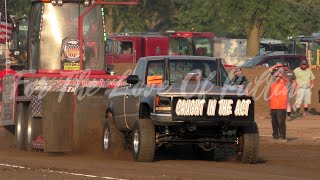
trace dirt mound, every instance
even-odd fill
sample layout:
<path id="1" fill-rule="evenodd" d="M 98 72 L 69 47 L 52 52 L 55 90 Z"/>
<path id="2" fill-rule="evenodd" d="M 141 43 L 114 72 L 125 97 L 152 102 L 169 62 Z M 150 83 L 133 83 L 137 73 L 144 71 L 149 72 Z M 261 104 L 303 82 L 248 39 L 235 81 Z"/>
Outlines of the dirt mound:
<path id="1" fill-rule="evenodd" d="M 243 73 L 249 80 L 252 84 L 250 87 L 251 94 L 255 99 L 255 114 L 257 118 L 261 117 L 265 117 L 269 116 L 269 107 L 268 100 L 265 98 L 268 94 L 269 87 L 267 85 L 265 75 L 268 74 L 267 69 L 269 68 L 262 67 L 259 67 L 255 68 L 243 68 Z M 316 81 L 314 88 L 312 90 L 312 99 L 311 104 L 309 108 L 311 110 L 316 114 L 318 114 L 320 109 L 320 104 L 319 102 L 320 96 L 319 92 L 320 88 L 320 83 L 317 83 L 317 78 Z M 312 70 L 316 78 L 320 76 L 320 71 L 318 70 Z"/>

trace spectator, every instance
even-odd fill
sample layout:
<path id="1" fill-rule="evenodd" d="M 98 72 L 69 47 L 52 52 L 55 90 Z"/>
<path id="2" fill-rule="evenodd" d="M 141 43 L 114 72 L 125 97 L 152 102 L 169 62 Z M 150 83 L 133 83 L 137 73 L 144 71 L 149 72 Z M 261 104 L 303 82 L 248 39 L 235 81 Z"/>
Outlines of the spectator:
<path id="1" fill-rule="evenodd" d="M 268 69 L 272 75 L 272 83 L 270 87 L 269 96 L 269 102 L 271 113 L 272 126 L 273 132 L 272 136 L 274 137 L 272 138 L 281 142 L 285 142 L 287 141 L 286 136 L 286 113 L 288 94 L 288 90 L 286 84 L 289 80 L 283 73 L 282 64 L 277 64 Z"/>
<path id="2" fill-rule="evenodd" d="M 285 62 L 283 65 L 284 74 L 289 80 L 289 82 L 287 82 L 287 87 L 289 92 L 288 93 L 287 110 L 287 116 L 290 117 L 291 115 L 292 99 L 295 93 L 296 81 L 296 77 L 294 72 L 288 67 L 290 66 L 289 62 Z"/>
<path id="3" fill-rule="evenodd" d="M 311 95 L 312 97 L 311 91 L 312 87 L 313 89 L 315 77 L 311 70 L 308 67 L 308 63 L 306 60 L 302 60 L 301 63 L 300 67 L 296 68 L 294 71 L 296 78 L 296 84 L 297 84 L 296 88 L 297 98 L 296 96 L 295 109 L 296 107 L 295 113 L 298 115 L 304 115 L 302 114 L 300 114 L 300 107 L 303 101 L 304 105 L 304 114 L 308 114 L 308 107 L 310 103 L 311 105 Z"/>
<path id="4" fill-rule="evenodd" d="M 247 76 L 244 76 L 240 67 L 237 67 L 233 69 L 233 73 L 234 75 L 232 79 L 231 80 L 231 84 L 234 85 L 243 86 L 243 88 L 246 92 L 248 95 L 248 89 L 247 87 L 249 82 L 247 78 L 245 77 Z"/>
<path id="5" fill-rule="evenodd" d="M 4 76 L 10 74 L 15 74 L 16 72 L 15 71 L 11 69 L 11 62 L 12 61 L 8 60 L 6 62 L 6 68 L 1 71 L 0 72 L 0 77 L 2 80 Z"/>

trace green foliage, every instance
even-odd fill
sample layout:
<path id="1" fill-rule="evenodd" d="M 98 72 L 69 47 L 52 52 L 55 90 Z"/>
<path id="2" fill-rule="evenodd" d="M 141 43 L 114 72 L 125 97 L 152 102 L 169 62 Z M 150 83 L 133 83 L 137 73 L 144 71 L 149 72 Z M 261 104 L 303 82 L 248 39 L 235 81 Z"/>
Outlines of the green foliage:
<path id="1" fill-rule="evenodd" d="M 125 5 L 115 6 L 109 6 L 106 8 L 112 8 L 113 14 L 114 30 L 119 24 L 124 23 L 124 27 L 121 31 L 137 32 L 174 30 L 179 31 L 190 31 L 193 29 L 196 31 L 206 31 L 213 32 L 219 36 L 245 36 L 248 30 L 256 23 L 261 23 L 263 32 L 260 36 L 271 38 L 284 40 L 289 36 L 302 35 L 309 35 L 313 32 L 318 32 L 320 29 L 320 19 L 319 15 L 320 5 L 320 1 L 308 0 L 216 0 L 140 0 L 140 4 L 132 6 Z M 9 14 L 21 16 L 24 14 L 29 14 L 30 4 L 30 0 L 7 0 L 8 10 Z"/>
<path id="2" fill-rule="evenodd" d="M 9 14 L 12 15 L 16 15 L 18 17 L 23 17 L 21 16 L 26 15 L 28 16 L 30 12 L 31 5 L 31 1 L 29 0 L 7 0 L 7 9 Z M 4 3 L 4 0 L 3 1 L 2 3 Z"/>
<path id="3" fill-rule="evenodd" d="M 232 15 L 233 19 L 232 23 L 234 27 L 234 32 L 243 32 L 247 27 L 251 28 L 255 21 L 261 22 L 263 26 L 263 31 L 262 36 L 270 38 L 286 40 L 287 36 L 295 36 L 300 34 L 309 35 L 314 32 L 319 30 L 319 16 L 316 12 L 319 10 L 320 6 L 319 2 L 311 1 L 303 0 L 305 1 L 293 0 L 265 0 L 261 1 L 251 0 L 239 0 L 235 1 L 231 0 L 227 0 L 229 8 L 228 10 L 230 14 L 233 12 L 237 12 L 237 15 Z M 245 25 L 245 22 L 250 23 Z"/>

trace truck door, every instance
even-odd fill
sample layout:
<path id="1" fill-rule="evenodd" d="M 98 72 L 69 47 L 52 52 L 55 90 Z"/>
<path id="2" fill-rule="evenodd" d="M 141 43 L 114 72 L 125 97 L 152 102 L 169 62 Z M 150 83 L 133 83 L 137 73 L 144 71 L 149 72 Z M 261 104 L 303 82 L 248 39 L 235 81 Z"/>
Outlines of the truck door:
<path id="1" fill-rule="evenodd" d="M 139 117 L 140 102 L 141 102 L 140 96 L 141 92 L 145 86 L 144 80 L 145 74 L 145 62 L 146 61 L 143 60 L 139 61 L 135 70 L 134 75 L 138 75 L 139 79 L 139 80 L 138 84 L 134 85 L 129 85 L 126 92 L 124 102 L 125 106 L 124 110 L 125 108 L 126 121 L 129 127 L 133 127 L 135 120 L 137 120 Z"/>

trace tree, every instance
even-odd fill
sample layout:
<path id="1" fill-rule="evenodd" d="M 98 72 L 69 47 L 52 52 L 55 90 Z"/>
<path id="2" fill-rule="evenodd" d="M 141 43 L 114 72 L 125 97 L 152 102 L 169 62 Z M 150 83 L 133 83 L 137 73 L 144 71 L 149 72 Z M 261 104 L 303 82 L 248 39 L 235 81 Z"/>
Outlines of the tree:
<path id="1" fill-rule="evenodd" d="M 218 35 L 222 36 L 226 35 L 231 28 L 230 24 L 228 24 L 229 20 L 229 17 L 225 10 L 226 6 L 225 1 L 217 0 L 175 0 L 174 3 L 175 10 L 174 19 L 174 29 L 179 30 L 185 31 L 189 31 L 193 29 L 196 31 L 206 31 L 213 32 Z"/>
<path id="2" fill-rule="evenodd" d="M 236 0 L 238 1 L 228 0 L 229 13 L 232 14 L 233 21 L 232 23 L 235 27 L 235 31 L 246 31 L 248 41 L 247 48 L 247 57 L 253 57 L 259 52 L 259 44 L 262 37 L 286 40 L 288 36 L 295 36 L 301 34 L 309 34 L 316 29 L 319 29 L 319 16 L 315 13 L 315 9 L 319 10 L 319 2 L 308 0 L 303 1 L 299 0 L 263 0 L 259 1 L 253 0 Z M 305 26 L 306 22 L 310 22 L 310 18 L 314 20 L 310 26 Z M 237 12 L 236 16 L 233 12 Z"/>
<path id="3" fill-rule="evenodd" d="M 31 6 L 31 2 L 28 0 L 7 0 L 7 9 L 9 14 L 12 15 L 16 15 L 18 17 L 22 17 L 24 15 L 29 15 Z M 2 3 L 4 3 L 3 1 Z"/>
<path id="4" fill-rule="evenodd" d="M 157 31 L 161 31 L 166 28 L 171 26 L 171 21 L 172 14 L 170 13 L 172 8 L 171 1 L 173 0 L 163 1 L 153 1 L 141 0 L 140 5 L 128 6 L 106 6 L 107 12 L 108 17 L 106 17 L 107 21 L 107 26 L 108 24 L 107 31 L 110 32 L 115 32 L 117 33 L 126 31 L 133 32 Z"/>

